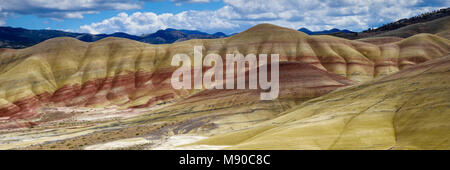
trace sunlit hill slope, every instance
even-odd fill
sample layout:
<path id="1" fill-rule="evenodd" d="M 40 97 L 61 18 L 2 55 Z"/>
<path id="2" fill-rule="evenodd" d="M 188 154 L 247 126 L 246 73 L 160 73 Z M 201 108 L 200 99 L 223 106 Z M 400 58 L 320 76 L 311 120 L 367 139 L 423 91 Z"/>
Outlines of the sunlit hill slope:
<path id="1" fill-rule="evenodd" d="M 33 149 L 58 148 L 80 149 L 86 145 L 92 145 L 125 138 L 141 136 L 130 141 L 144 141 L 139 149 L 150 149 L 156 147 L 147 141 L 157 138 L 163 140 L 168 136 L 191 134 L 211 137 L 186 147 L 211 146 L 225 146 L 229 149 L 448 149 L 449 115 L 449 84 L 448 79 L 450 40 L 431 34 L 419 34 L 403 39 L 349 40 L 326 35 L 310 36 L 298 31 L 269 24 L 260 24 L 232 37 L 217 39 L 199 39 L 161 45 L 153 45 L 120 38 L 107 38 L 91 43 L 87 43 L 71 38 L 54 38 L 25 49 L 0 49 L 0 131 L 0 148 L 6 149 L 29 147 Z M 170 65 L 173 55 L 183 52 L 193 58 L 194 46 L 203 46 L 203 56 L 213 52 L 224 56 L 229 53 L 256 54 L 280 54 L 280 95 L 275 101 L 259 101 L 260 90 L 205 90 L 174 90 L 170 82 L 173 71 L 178 68 Z M 83 144 L 69 146 L 65 140 Z"/>
<path id="2" fill-rule="evenodd" d="M 212 52 L 221 54 L 237 52 L 245 54 L 252 53 L 279 53 L 282 61 L 300 62 L 313 65 L 320 69 L 342 76 L 357 82 L 364 82 L 380 76 L 390 74 L 406 67 L 445 55 L 449 50 L 449 40 L 429 34 L 420 34 L 395 43 L 380 46 L 328 36 L 309 36 L 297 31 L 267 24 L 262 24 L 229 38 L 210 40 L 194 40 L 166 45 L 151 45 L 129 40 L 116 38 L 108 38 L 92 43 L 86 43 L 70 38 L 58 38 L 49 40 L 29 48 L 0 53 L 0 116 L 4 119 L 27 118 L 38 115 L 38 108 L 45 105 L 64 106 L 94 106 L 117 105 L 128 107 L 143 105 L 155 98 L 167 100 L 190 94 L 190 92 L 173 90 L 168 79 L 175 68 L 169 65 L 173 55 L 179 53 L 193 54 L 193 46 L 198 45 L 204 46 L 204 55 Z"/>
<path id="3" fill-rule="evenodd" d="M 216 136 L 193 144 L 232 146 L 227 149 L 450 149 L 449 137 L 450 127 L 449 123 L 450 119 L 450 55 L 408 68 L 389 76 L 373 81 L 327 94 L 299 105 L 287 111 L 277 118 L 257 124 L 250 128 L 240 131 Z"/>

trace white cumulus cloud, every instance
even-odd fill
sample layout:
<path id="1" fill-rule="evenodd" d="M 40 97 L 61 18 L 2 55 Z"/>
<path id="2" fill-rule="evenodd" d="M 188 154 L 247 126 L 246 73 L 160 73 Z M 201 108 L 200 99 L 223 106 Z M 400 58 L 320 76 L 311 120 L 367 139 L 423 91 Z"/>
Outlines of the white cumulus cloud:
<path id="1" fill-rule="evenodd" d="M 83 18 L 83 14 L 90 14 L 99 12 L 105 10 L 121 10 L 140 9 L 143 2 L 134 0 L 0 0 L 0 12 L 8 13 L 21 14 L 28 14 L 35 15 L 40 17 L 44 17 L 57 19 L 76 18 Z"/>
<path id="2" fill-rule="evenodd" d="M 263 23 L 270 23 L 295 29 L 306 27 L 312 30 L 320 30 L 334 28 L 347 29 L 359 31 L 393 21 L 450 6 L 450 1 L 446 0 L 322 0 L 222 0 L 224 6 L 216 10 L 189 10 L 177 13 L 167 13 L 157 14 L 151 11 L 145 11 L 130 13 L 122 12 L 115 16 L 102 21 L 80 26 L 79 31 L 94 33 L 100 33 L 125 32 L 133 34 L 144 34 L 153 32 L 159 29 L 171 28 L 188 29 L 196 29 L 209 32 L 222 31 L 229 33 L 242 31 L 256 24 Z M 4 25 L 5 19 L 12 14 L 26 14 L 55 19 L 83 18 L 85 14 L 92 14 L 107 10 L 123 10 L 141 9 L 144 3 L 148 1 L 160 2 L 164 0 L 0 0 L 0 25 Z M 220 0 L 169 0 L 175 4 L 190 3 L 205 3 L 216 2 Z"/>
<path id="3" fill-rule="evenodd" d="M 81 26 L 80 28 L 82 32 L 88 32 L 94 34 L 103 33 L 124 32 L 136 35 L 155 32 L 160 29 L 172 28 L 181 29 L 211 30 L 222 29 L 231 29 L 239 26 L 230 22 L 216 11 L 185 11 L 177 14 L 165 13 L 159 15 L 151 12 L 136 12 L 129 15 L 123 12 L 118 14 L 118 15 L 100 22 Z"/>
<path id="4" fill-rule="evenodd" d="M 387 22 L 391 22 L 399 19 L 409 17 L 436 9 L 447 7 L 450 5 L 450 1 L 442 0 L 425 1 L 423 0 L 344 0 L 340 1 L 332 0 L 279 0 L 273 1 L 251 0 L 224 0 L 225 3 L 239 13 L 243 19 L 250 21 L 276 23 L 284 23 L 293 27 L 293 28 L 306 27 L 314 29 L 328 29 L 334 27 L 345 28 L 355 30 L 361 30 L 374 25 L 379 25 Z"/>
<path id="5" fill-rule="evenodd" d="M 350 29 L 356 31 L 360 31 L 370 27 L 377 26 L 400 19 L 410 17 L 422 13 L 449 6 L 450 2 L 445 0 L 344 0 L 340 1 L 330 0 L 273 0 L 269 1 L 265 0 L 223 0 L 225 6 L 215 11 L 199 11 L 195 10 L 187 11 L 176 14 L 167 13 L 159 15 L 151 12 L 138 12 L 131 14 L 122 13 L 116 16 L 97 23 L 82 26 L 81 30 L 86 32 L 97 33 L 109 33 L 119 31 L 135 34 L 143 34 L 153 32 L 159 29 L 172 28 L 193 29 L 197 29 L 205 31 L 224 31 L 229 33 L 240 31 L 259 23 L 270 23 L 295 29 L 302 27 L 306 27 L 313 30 L 319 30 L 335 28 L 346 29 Z M 175 3 L 183 3 L 210 2 L 209 0 L 171 0 Z"/>

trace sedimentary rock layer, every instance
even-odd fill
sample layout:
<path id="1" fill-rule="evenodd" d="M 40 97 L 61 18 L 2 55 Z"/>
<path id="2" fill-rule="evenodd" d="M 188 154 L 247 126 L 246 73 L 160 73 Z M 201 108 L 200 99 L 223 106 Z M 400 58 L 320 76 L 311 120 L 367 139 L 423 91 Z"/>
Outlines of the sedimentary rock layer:
<path id="1" fill-rule="evenodd" d="M 176 103 L 176 104 L 158 111 L 174 116 L 186 114 L 198 115 L 191 119 L 183 126 L 179 127 L 174 130 L 174 134 L 184 133 L 209 134 L 214 134 L 226 132 L 231 129 L 235 130 L 248 127 L 256 123 L 276 117 L 282 112 L 289 109 L 302 102 L 328 93 L 337 89 L 354 84 L 355 83 L 341 76 L 333 74 L 308 64 L 297 62 L 283 62 L 279 64 L 280 69 L 279 82 L 280 86 L 279 96 L 276 100 L 268 101 L 260 101 L 260 94 L 268 91 L 267 90 L 255 89 L 220 89 L 204 90 Z M 247 85 L 249 80 L 248 76 L 246 76 Z"/>
<path id="2" fill-rule="evenodd" d="M 404 69 L 396 73 L 377 80 L 333 92 L 308 101 L 285 112 L 283 116 L 255 125 L 246 130 L 214 136 L 208 139 L 195 143 L 195 145 L 216 145 L 233 146 L 228 149 L 450 149 L 448 132 L 450 132 L 450 105 L 449 101 L 450 95 L 449 83 L 450 79 L 450 55 Z"/>
<path id="3" fill-rule="evenodd" d="M 280 54 L 280 61 L 299 62 L 311 65 L 324 71 L 344 77 L 355 82 L 364 82 L 382 76 L 391 74 L 397 71 L 422 62 L 445 55 L 450 51 L 450 41 L 431 34 L 421 34 L 393 43 L 378 45 L 328 36 L 309 36 L 298 31 L 267 24 L 261 24 L 232 37 L 210 40 L 191 40 L 183 42 L 165 45 L 152 45 L 124 39 L 114 38 L 106 38 L 93 43 L 86 43 L 70 38 L 59 38 L 51 39 L 29 48 L 18 50 L 1 50 L 0 55 L 0 117 L 4 120 L 10 120 L 36 117 L 41 107 L 64 106 L 81 106 L 98 107 L 110 105 L 115 105 L 123 108 L 148 107 L 163 102 L 189 96 L 197 91 L 172 89 L 170 82 L 171 73 L 177 68 L 169 65 L 173 55 L 183 52 L 193 58 L 194 46 L 203 46 L 203 55 L 216 52 L 222 56 L 229 53 L 256 54 Z"/>

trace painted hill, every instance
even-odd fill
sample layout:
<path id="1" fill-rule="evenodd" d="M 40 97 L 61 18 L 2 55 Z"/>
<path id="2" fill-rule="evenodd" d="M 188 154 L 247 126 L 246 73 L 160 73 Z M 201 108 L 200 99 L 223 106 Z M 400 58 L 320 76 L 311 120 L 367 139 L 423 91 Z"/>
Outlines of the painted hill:
<path id="1" fill-rule="evenodd" d="M 161 100 L 175 99 L 191 93 L 171 89 L 170 80 L 171 72 L 176 69 L 169 64 L 173 55 L 179 53 L 193 54 L 193 47 L 197 45 L 204 46 L 204 55 L 213 52 L 223 56 L 227 53 L 259 54 L 279 53 L 281 61 L 302 62 L 344 77 L 356 82 L 364 82 L 380 76 L 391 74 L 401 69 L 445 55 L 449 52 L 449 40 L 429 34 L 420 34 L 393 44 L 378 46 L 361 42 L 342 39 L 329 36 L 309 36 L 298 31 L 267 24 L 262 24 L 229 38 L 210 40 L 193 40 L 166 45 L 151 45 L 125 39 L 111 38 L 106 38 L 93 43 L 87 43 L 71 38 L 58 38 L 49 40 L 29 48 L 0 54 L 0 99 L 1 117 L 12 119 L 31 117 L 38 115 L 37 109 L 43 105 L 70 106 L 94 106 L 117 105 L 128 107 L 138 106 L 152 100 Z"/>
<path id="2" fill-rule="evenodd" d="M 178 134 L 195 134 L 200 135 L 225 134 L 239 130 L 255 127 L 255 131 L 266 130 L 258 128 L 263 122 L 281 120 L 295 121 L 313 115 L 324 115 L 335 116 L 335 108 L 342 108 L 344 117 L 335 120 L 339 123 L 349 119 L 353 113 L 377 102 L 379 96 L 402 93 L 397 87 L 415 88 L 413 85 L 402 85 L 400 80 L 395 84 L 369 90 L 374 99 L 362 92 L 365 86 L 347 87 L 356 84 L 371 83 L 376 79 L 382 79 L 404 73 L 397 71 L 415 69 L 415 65 L 429 61 L 437 61 L 450 52 L 450 40 L 430 34 L 420 34 L 391 43 L 379 45 L 324 35 L 310 36 L 298 31 L 269 24 L 260 24 L 231 37 L 216 39 L 198 39 L 168 44 L 154 45 L 126 39 L 109 37 L 92 43 L 85 42 L 72 38 L 57 38 L 48 40 L 28 48 L 15 50 L 7 49 L 0 51 L 0 129 L 4 130 L 21 127 L 34 127 L 0 133 L 0 148 L 65 148 L 80 149 L 85 146 L 144 135 L 162 139 Z M 172 56 L 183 52 L 193 58 L 194 46 L 203 46 L 203 54 L 216 53 L 222 56 L 229 53 L 256 54 L 270 54 L 275 53 L 280 55 L 280 97 L 275 101 L 259 101 L 257 95 L 261 92 L 257 90 L 176 90 L 171 87 L 170 80 L 172 73 L 177 67 L 170 66 Z M 446 78 L 432 77 L 437 81 L 436 86 L 442 91 Z M 249 148 L 242 140 L 231 144 L 238 148 Z M 288 114 L 317 102 L 312 108 Z M 301 148 L 305 145 L 291 145 L 286 143 L 286 148 Z M 339 98 L 324 97 L 343 92 Z M 386 139 L 382 136 L 380 148 L 384 148 Z M 361 99 L 361 105 L 352 103 L 353 99 Z M 386 124 L 384 117 L 380 117 L 380 126 Z M 335 144 L 334 148 L 344 148 L 344 144 Z M 332 121 L 327 127 L 339 127 Z M 318 146 L 314 145 L 310 148 L 328 148 L 323 145 Z M 81 145 L 68 146 L 67 141 Z M 149 144 L 141 146 L 145 148 L 154 148 Z M 141 136 L 138 141 L 149 141 Z M 435 83 L 426 81 L 423 86 Z M 348 107 L 352 113 L 343 112 Z M 355 143 L 354 148 L 360 148 L 359 143 Z M 335 105 L 331 102 L 346 101 Z M 412 98 L 409 94 L 405 94 L 406 98 Z M 445 101 L 445 97 L 435 99 Z M 392 106 L 386 102 L 385 107 Z M 296 119 L 288 119 L 291 115 Z M 256 148 L 261 145 L 252 145 Z"/>
<path id="3" fill-rule="evenodd" d="M 260 101 L 260 94 L 265 91 L 260 89 L 256 90 L 247 89 L 245 90 L 232 90 L 222 89 L 204 90 L 178 102 L 174 106 L 163 108 L 157 112 L 165 112 L 171 115 L 195 115 L 195 117 L 190 119 L 172 132 L 174 135 L 186 133 L 193 133 L 205 135 L 219 134 L 234 129 L 234 130 L 251 127 L 252 125 L 265 120 L 269 120 L 278 116 L 282 112 L 299 104 L 310 99 L 326 94 L 339 88 L 346 87 L 355 83 L 345 78 L 328 72 L 308 64 L 296 62 L 282 62 L 280 65 L 280 87 L 279 98 L 272 101 Z M 247 85 L 249 80 L 248 76 L 246 77 Z"/>
<path id="4" fill-rule="evenodd" d="M 450 75 L 450 56 L 446 56 L 405 69 L 389 76 L 356 86 L 337 91 L 306 102 L 287 111 L 276 118 L 253 126 L 245 130 L 216 136 L 193 144 L 194 145 L 215 145 L 232 146 L 227 149 L 450 149 L 448 138 L 450 115 L 449 103 L 450 93 L 449 87 Z"/>

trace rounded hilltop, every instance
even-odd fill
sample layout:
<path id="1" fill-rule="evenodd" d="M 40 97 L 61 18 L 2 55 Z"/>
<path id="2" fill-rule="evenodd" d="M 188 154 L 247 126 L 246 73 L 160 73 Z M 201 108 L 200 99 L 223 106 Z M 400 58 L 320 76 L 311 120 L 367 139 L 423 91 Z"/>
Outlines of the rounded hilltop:
<path id="1" fill-rule="evenodd" d="M 273 30 L 284 29 L 291 30 L 295 31 L 295 30 L 288 28 L 275 25 L 267 23 L 261 23 L 263 24 L 259 24 L 252 27 L 245 31 L 243 32 L 258 30 Z"/>
<path id="2" fill-rule="evenodd" d="M 69 37 L 56 37 L 58 38 L 54 38 L 46 40 L 40 43 L 33 46 L 18 50 L 16 51 L 20 52 L 32 54 L 40 53 L 54 49 L 60 49 L 58 50 L 65 49 L 78 49 L 83 48 L 83 49 L 87 47 L 89 43 L 73 38 Z"/>
<path id="3" fill-rule="evenodd" d="M 302 32 L 292 29 L 275 25 L 266 23 L 262 23 L 264 24 L 259 24 L 254 26 L 250 28 L 245 31 L 235 35 L 234 37 L 238 36 L 237 37 L 246 35 L 255 36 L 271 36 L 273 35 L 280 36 L 284 34 L 297 35 L 294 37 L 300 36 L 304 37 L 308 36 L 308 35 Z"/>
<path id="4" fill-rule="evenodd" d="M 123 42 L 127 41 L 134 42 L 139 42 L 137 41 L 126 38 L 116 37 L 107 37 L 103 38 L 94 42 L 91 43 L 102 42 L 117 41 L 125 41 Z"/>
<path id="5" fill-rule="evenodd" d="M 69 37 L 55 37 L 57 38 L 52 38 L 44 41 L 40 43 L 35 45 L 36 46 L 42 47 L 49 46 L 56 46 L 56 47 L 64 45 L 84 44 L 87 44 L 87 42 L 81 41 L 75 38 Z M 33 45 L 32 47 L 34 47 Z"/>

